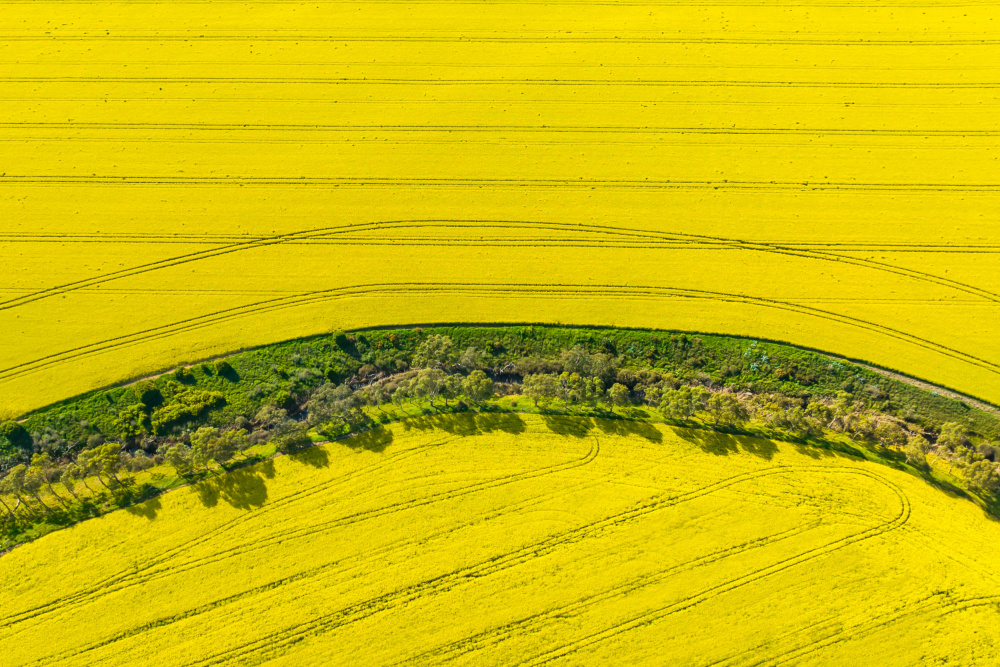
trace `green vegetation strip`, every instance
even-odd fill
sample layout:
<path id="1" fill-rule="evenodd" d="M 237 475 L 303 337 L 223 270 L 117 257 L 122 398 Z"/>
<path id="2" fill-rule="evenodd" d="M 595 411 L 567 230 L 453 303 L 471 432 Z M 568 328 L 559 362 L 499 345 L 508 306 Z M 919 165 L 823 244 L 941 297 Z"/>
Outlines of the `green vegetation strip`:
<path id="1" fill-rule="evenodd" d="M 877 370 L 791 346 L 734 337 L 667 332 L 534 326 L 484 327 L 450 326 L 340 333 L 272 345 L 71 399 L 0 425 L 0 548 L 9 548 L 66 525 L 121 507 L 128 507 L 170 489 L 276 454 L 300 451 L 313 443 L 371 430 L 391 421 L 473 410 L 578 415 L 655 422 L 798 442 L 804 446 L 831 448 L 908 470 L 956 493 L 971 492 L 986 510 L 997 514 L 1000 419 L 994 410 L 884 375 Z"/>

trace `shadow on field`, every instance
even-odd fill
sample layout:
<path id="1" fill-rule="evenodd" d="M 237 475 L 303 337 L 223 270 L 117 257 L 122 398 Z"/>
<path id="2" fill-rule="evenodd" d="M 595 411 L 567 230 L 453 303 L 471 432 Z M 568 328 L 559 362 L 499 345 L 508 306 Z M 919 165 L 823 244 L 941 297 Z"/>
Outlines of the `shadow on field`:
<path id="1" fill-rule="evenodd" d="M 345 439 L 342 443 L 352 449 L 360 449 L 380 453 L 384 451 L 393 441 L 394 437 L 391 430 L 384 428 L 376 428 L 376 429 Z M 324 449 L 323 454 L 324 458 L 323 467 L 326 467 L 328 458 Z"/>
<path id="2" fill-rule="evenodd" d="M 514 434 L 522 434 L 526 429 L 526 424 L 520 416 L 514 413 L 498 412 L 471 412 L 431 415 L 411 418 L 402 422 L 404 429 L 408 430 L 412 428 L 420 430 L 439 429 L 455 435 L 468 436 L 498 431 Z"/>
<path id="3" fill-rule="evenodd" d="M 705 429 L 675 427 L 671 427 L 674 433 L 682 439 L 698 446 L 707 453 L 720 456 L 725 456 L 738 453 L 741 449 L 747 453 L 769 461 L 778 450 L 774 442 L 760 438 Z"/>
<path id="4" fill-rule="evenodd" d="M 221 498 L 236 509 L 251 509 L 261 507 L 267 500 L 267 488 L 264 479 L 272 479 L 275 475 L 274 461 L 269 460 L 260 464 L 244 468 L 236 469 L 222 475 L 197 483 L 193 487 L 203 505 L 210 507 L 216 506 Z"/>
<path id="5" fill-rule="evenodd" d="M 318 468 L 329 467 L 329 457 L 328 452 L 322 447 L 314 446 L 288 455 L 291 460 Z"/>
<path id="6" fill-rule="evenodd" d="M 142 503 L 125 508 L 126 512 L 135 516 L 141 516 L 149 520 L 153 520 L 157 517 L 159 509 L 163 508 L 159 498 L 153 498 Z"/>
<path id="7" fill-rule="evenodd" d="M 641 437 L 652 442 L 658 443 L 662 442 L 663 438 L 661 432 L 648 422 L 634 420 L 626 418 L 621 418 L 617 419 L 596 419 L 595 424 L 605 433 L 610 435 L 629 436 L 631 435 Z"/>

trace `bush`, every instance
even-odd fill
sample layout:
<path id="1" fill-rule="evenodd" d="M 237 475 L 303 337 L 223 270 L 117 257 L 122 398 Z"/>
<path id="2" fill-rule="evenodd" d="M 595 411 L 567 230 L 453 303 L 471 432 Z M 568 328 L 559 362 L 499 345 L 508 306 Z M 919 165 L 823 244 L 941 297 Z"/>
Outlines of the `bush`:
<path id="1" fill-rule="evenodd" d="M 195 390 L 186 390 L 176 395 L 170 403 L 154 412 L 151 416 L 151 426 L 155 433 L 162 434 L 170 426 L 199 416 L 211 408 L 225 404 L 225 397 L 219 392 Z"/>
<path id="2" fill-rule="evenodd" d="M 0 457 L 11 458 L 30 455 L 33 447 L 33 439 L 29 432 L 19 423 L 15 421 L 8 421 L 0 424 Z"/>
<path id="3" fill-rule="evenodd" d="M 178 367 L 173 374 L 175 379 L 183 384 L 193 384 L 195 381 L 195 377 L 191 370 L 185 367 Z"/>
<path id="4" fill-rule="evenodd" d="M 153 383 L 147 380 L 143 380 L 138 382 L 133 386 L 132 390 L 139 402 L 148 408 L 154 407 L 163 403 L 163 396 L 159 388 Z"/>
<path id="5" fill-rule="evenodd" d="M 225 360 L 216 360 L 214 363 L 214 368 L 216 375 L 236 382 L 239 378 L 235 370 L 229 362 Z"/>

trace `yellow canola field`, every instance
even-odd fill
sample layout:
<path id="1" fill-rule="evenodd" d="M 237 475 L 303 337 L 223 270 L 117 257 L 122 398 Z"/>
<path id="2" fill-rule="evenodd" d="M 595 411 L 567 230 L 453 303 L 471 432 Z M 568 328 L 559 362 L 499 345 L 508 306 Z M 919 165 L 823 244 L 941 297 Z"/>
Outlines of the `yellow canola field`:
<path id="1" fill-rule="evenodd" d="M 1000 7 L 996 3 L 910 2 L 767 3 L 657 2 L 174 2 L 6 0 L 0 7 L 0 411 L 12 416 L 86 390 L 239 348 L 342 328 L 440 322 L 537 322 L 669 328 L 772 338 L 861 358 L 1000 403 L 1000 223 L 1000 108 Z"/>
<path id="2" fill-rule="evenodd" d="M 628 422 L 502 414 L 419 419 L 359 438 L 282 457 L 41 538 L 0 558 L 0 637 L 5 665 L 236 665 L 397 664 L 904 665 L 921 664 L 994 665 L 1000 641 L 997 544 L 1000 528 L 969 501 L 947 495 L 909 474 L 829 452 L 762 440 Z"/>

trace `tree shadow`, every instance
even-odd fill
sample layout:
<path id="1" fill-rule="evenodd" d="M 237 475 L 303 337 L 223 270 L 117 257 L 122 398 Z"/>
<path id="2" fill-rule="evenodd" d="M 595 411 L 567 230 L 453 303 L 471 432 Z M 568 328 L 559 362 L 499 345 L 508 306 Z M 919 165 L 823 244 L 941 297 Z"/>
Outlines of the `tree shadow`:
<path id="1" fill-rule="evenodd" d="M 632 435 L 641 437 L 652 442 L 660 443 L 663 439 L 661 432 L 648 422 L 635 420 L 626 418 L 620 418 L 616 419 L 596 419 L 595 423 L 605 434 L 627 436 Z"/>
<path id="2" fill-rule="evenodd" d="M 682 439 L 696 445 L 706 452 L 718 456 L 726 456 L 739 453 L 739 442 L 735 437 L 729 434 L 706 429 L 671 427 L 675 434 Z"/>
<path id="3" fill-rule="evenodd" d="M 454 413 L 430 415 L 410 418 L 403 422 L 404 429 L 415 428 L 419 430 L 439 429 L 454 435 L 469 436 L 497 431 L 501 431 L 513 434 L 520 434 L 526 431 L 526 425 L 523 419 L 516 413 L 504 412 L 458 412 Z"/>
<path id="4" fill-rule="evenodd" d="M 595 426 L 594 422 L 591 418 L 568 415 L 542 413 L 541 416 L 547 428 L 556 434 L 581 438 L 586 436 Z"/>
<path id="5" fill-rule="evenodd" d="M 288 455 L 291 460 L 318 468 L 329 467 L 329 457 L 328 453 L 323 447 L 317 446 L 312 446 Z"/>
<path id="6" fill-rule="evenodd" d="M 361 449 L 378 453 L 382 452 L 393 442 L 394 436 L 391 430 L 384 428 L 376 428 L 376 429 L 360 434 L 344 440 L 344 444 L 353 449 Z M 324 449 L 324 457 L 323 468 L 328 464 L 328 458 Z"/>
<path id="7" fill-rule="evenodd" d="M 153 498 L 142 503 L 125 508 L 127 513 L 137 516 L 142 516 L 149 520 L 153 520 L 157 517 L 159 509 L 163 508 L 159 498 Z"/>
<path id="8" fill-rule="evenodd" d="M 269 477 L 266 472 L 255 467 L 234 470 L 219 476 L 200 482 L 192 487 L 205 507 L 213 507 L 217 505 L 220 498 L 235 508 L 250 510 L 261 506 L 267 501 L 267 490 L 264 477 L 273 478 L 273 466 Z"/>

